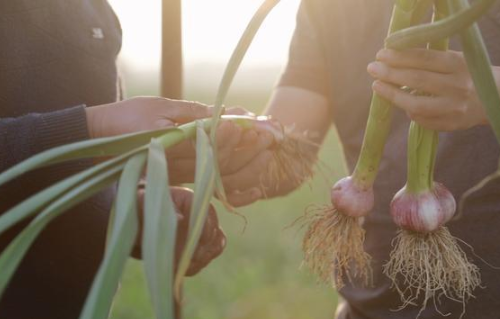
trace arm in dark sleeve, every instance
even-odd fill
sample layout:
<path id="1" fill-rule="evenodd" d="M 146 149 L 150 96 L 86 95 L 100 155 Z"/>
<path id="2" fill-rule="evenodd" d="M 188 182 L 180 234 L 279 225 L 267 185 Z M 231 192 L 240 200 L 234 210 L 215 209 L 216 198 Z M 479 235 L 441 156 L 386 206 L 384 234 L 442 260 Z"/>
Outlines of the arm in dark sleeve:
<path id="1" fill-rule="evenodd" d="M 0 172 L 42 151 L 61 145 L 79 141 L 89 138 L 88 134 L 85 110 L 84 105 L 53 112 L 40 114 L 34 113 L 15 118 L 0 118 Z"/>
<path id="2" fill-rule="evenodd" d="M 326 56 L 326 51 L 322 42 L 321 42 L 319 21 L 315 21 L 313 6 L 314 1 L 309 1 L 303 0 L 299 9 L 297 16 L 296 28 L 294 32 L 290 46 L 288 62 L 285 70 L 279 82 L 278 86 L 290 86 L 297 87 L 315 92 L 328 97 L 329 83 Z"/>
<path id="3" fill-rule="evenodd" d="M 0 301 L 0 318 L 25 319 L 57 319 L 78 318 L 90 287 L 103 255 L 109 209 L 115 193 L 112 186 L 67 211 L 49 224 L 36 239 L 16 271 Z M 0 118 L 0 172 L 37 153 L 64 144 L 80 141 L 88 138 L 85 107 L 79 106 L 59 111 L 39 114 L 33 113 L 15 118 Z M 93 162 L 86 160 L 79 160 L 45 167 L 26 174 L 0 187 L 0 215 L 30 196 L 60 180 L 91 166 Z M 25 220 L 0 235 L 0 253 L 30 221 Z"/>

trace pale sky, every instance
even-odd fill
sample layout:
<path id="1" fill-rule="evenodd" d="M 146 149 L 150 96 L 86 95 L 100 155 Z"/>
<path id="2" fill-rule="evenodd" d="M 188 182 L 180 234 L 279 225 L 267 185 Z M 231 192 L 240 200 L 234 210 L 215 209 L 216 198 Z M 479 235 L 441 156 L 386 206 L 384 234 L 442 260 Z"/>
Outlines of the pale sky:
<path id="1" fill-rule="evenodd" d="M 227 61 L 240 36 L 254 12 L 262 2 L 261 0 L 183 0 L 183 39 L 184 61 L 185 65 L 198 63 L 223 62 Z M 121 20 L 124 36 L 121 58 L 134 68 L 149 69 L 157 67 L 159 59 L 160 41 L 160 16 L 161 0 L 109 0 Z M 289 43 L 295 24 L 295 15 L 300 0 L 282 0 L 274 9 L 264 23 L 249 51 L 244 61 L 246 66 L 261 64 L 283 65 L 286 61 Z"/>

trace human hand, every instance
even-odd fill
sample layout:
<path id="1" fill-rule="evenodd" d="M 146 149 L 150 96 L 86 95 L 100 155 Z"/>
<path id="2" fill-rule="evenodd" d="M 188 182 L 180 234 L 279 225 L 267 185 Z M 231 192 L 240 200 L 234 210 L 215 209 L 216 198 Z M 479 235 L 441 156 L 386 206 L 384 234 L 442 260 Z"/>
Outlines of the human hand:
<path id="1" fill-rule="evenodd" d="M 259 198 L 268 198 L 285 195 L 296 189 L 306 179 L 310 176 L 317 158 L 318 149 L 330 126 L 332 117 L 330 104 L 327 98 L 322 94 L 308 90 L 295 87 L 279 87 L 274 90 L 268 106 L 264 113 L 269 115 L 287 129 L 285 139 L 279 143 L 273 143 L 245 166 L 231 174 L 223 175 L 223 181 L 229 201 L 233 206 L 240 206 L 248 204 Z M 234 196 L 239 196 L 236 201 Z M 254 192 L 255 197 L 250 196 Z"/>
<path id="2" fill-rule="evenodd" d="M 195 275 L 204 268 L 214 259 L 220 255 L 225 248 L 226 238 L 218 223 L 216 212 L 213 206 L 211 205 L 197 246 L 187 272 L 188 277 Z M 177 209 L 178 222 L 175 255 L 175 264 L 177 265 L 187 240 L 190 214 L 193 196 L 193 192 L 189 189 L 177 187 L 171 187 L 171 193 L 174 204 Z M 142 235 L 142 225 L 145 190 L 142 186 L 138 191 L 138 201 L 140 221 L 141 226 L 132 255 L 137 258 L 141 258 L 141 254 L 140 250 Z"/>
<path id="3" fill-rule="evenodd" d="M 478 125 L 487 124 L 486 114 L 477 94 L 462 53 L 454 51 L 441 51 L 421 49 L 414 49 L 399 51 L 383 49 L 377 53 L 377 61 L 369 64 L 367 70 L 376 80 L 373 84 L 373 90 L 377 93 L 405 111 L 412 120 L 427 128 L 442 131 L 449 131 L 465 129 Z M 424 94 L 413 94 L 400 88 L 405 86 Z M 500 82 L 500 76 L 497 76 L 497 82 Z"/>
<path id="4" fill-rule="evenodd" d="M 228 190 L 228 198 L 231 204 L 235 206 L 240 206 L 247 205 L 262 197 L 269 198 L 286 195 L 300 186 L 306 180 L 313 176 L 313 168 L 317 158 L 318 145 L 311 141 L 307 136 L 300 134 L 296 135 L 292 132 L 288 132 L 284 140 L 279 143 L 274 143 L 266 148 L 247 165 L 234 173 L 222 177 L 225 188 Z M 257 194 L 252 198 L 253 193 Z M 239 201 L 234 201 L 236 197 Z"/>
<path id="5" fill-rule="evenodd" d="M 239 207 L 248 205 L 264 197 L 258 184 L 247 187 L 248 177 L 260 176 L 260 172 L 266 167 L 270 159 L 269 155 L 270 153 L 269 148 L 274 144 L 274 136 L 269 132 L 257 128 L 246 130 L 242 132 L 239 144 L 229 152 L 228 156 L 224 156 L 224 160 L 219 162 L 222 179 L 226 192 L 228 202 L 235 207 Z M 226 114 L 233 115 L 238 115 L 255 116 L 255 114 L 251 113 L 240 107 L 226 109 Z M 236 183 L 239 187 L 234 187 Z"/>
<path id="6" fill-rule="evenodd" d="M 111 136 L 141 131 L 172 127 L 199 119 L 211 117 L 213 108 L 196 102 L 180 101 L 156 97 L 137 97 L 125 101 L 87 108 L 87 120 L 89 132 L 92 138 Z M 217 138 L 219 166 L 223 174 L 229 174 L 245 165 L 256 156 L 265 145 L 269 144 L 269 136 L 251 131 L 243 131 L 239 126 L 230 122 L 222 122 L 218 128 Z M 191 140 L 187 140 L 167 150 L 170 183 L 175 185 L 194 181 L 196 157 L 194 144 Z M 225 114 L 240 115 L 253 115 L 241 108 L 229 108 Z M 240 201 L 240 196 L 233 196 L 236 202 Z"/>
<path id="7" fill-rule="evenodd" d="M 90 107 L 86 108 L 88 129 L 91 138 L 95 138 L 106 137 L 148 130 L 152 130 L 171 127 L 211 116 L 213 110 L 208 106 L 200 103 L 187 101 L 174 100 L 158 97 L 137 97 L 114 103 Z"/>
<path id="8" fill-rule="evenodd" d="M 112 136 L 148 130 L 152 130 L 171 127 L 211 116 L 212 107 L 195 102 L 172 100 L 159 97 L 136 97 L 130 99 L 114 103 L 86 108 L 88 130 L 91 138 L 96 138 Z M 193 181 L 194 172 L 195 154 L 192 141 L 188 140 L 177 145 L 167 151 L 171 184 L 177 184 Z M 231 133 L 232 127 L 225 124 L 222 128 L 221 139 Z"/>

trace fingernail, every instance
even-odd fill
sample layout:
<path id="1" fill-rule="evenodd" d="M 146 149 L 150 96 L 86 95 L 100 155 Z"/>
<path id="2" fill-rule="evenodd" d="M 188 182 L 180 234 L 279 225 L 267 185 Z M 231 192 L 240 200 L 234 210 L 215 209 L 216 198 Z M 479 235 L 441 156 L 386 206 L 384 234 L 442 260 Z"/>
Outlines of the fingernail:
<path id="1" fill-rule="evenodd" d="M 379 62 L 370 62 L 372 63 L 368 64 L 367 69 L 368 73 L 369 73 L 373 76 L 378 76 L 383 73 L 384 68 L 383 64 Z"/>
<path id="2" fill-rule="evenodd" d="M 160 119 L 155 122 L 155 127 L 158 128 L 163 128 L 171 126 L 173 126 L 173 122 L 167 119 Z"/>
<path id="3" fill-rule="evenodd" d="M 378 81 L 374 81 L 372 84 L 372 88 L 373 90 L 378 92 L 379 91 L 381 90 L 381 86 L 382 86 L 381 82 L 377 80 Z"/>
<path id="4" fill-rule="evenodd" d="M 251 143 L 250 142 L 254 143 L 258 140 L 259 136 L 260 135 L 256 132 L 252 130 L 248 130 L 250 131 L 245 132 L 245 138 L 247 143 Z"/>
<path id="5" fill-rule="evenodd" d="M 252 198 L 256 200 L 261 198 L 262 197 L 262 193 L 260 189 L 258 188 L 253 188 L 251 192 L 251 194 Z"/>
<path id="6" fill-rule="evenodd" d="M 379 60 L 384 60 L 389 58 L 389 51 L 387 49 L 383 49 L 379 51 L 376 55 L 376 59 Z"/>

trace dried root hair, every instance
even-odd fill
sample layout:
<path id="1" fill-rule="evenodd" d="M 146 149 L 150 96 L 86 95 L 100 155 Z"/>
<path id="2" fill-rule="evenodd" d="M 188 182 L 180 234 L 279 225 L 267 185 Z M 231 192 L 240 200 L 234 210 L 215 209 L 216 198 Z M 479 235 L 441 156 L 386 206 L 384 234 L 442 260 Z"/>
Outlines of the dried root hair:
<path id="1" fill-rule="evenodd" d="M 359 278 L 364 285 L 370 285 L 372 273 L 370 255 L 365 252 L 363 245 L 365 237 L 365 231 L 361 225 L 360 218 L 347 216 L 339 212 L 334 208 L 330 206 L 319 207 L 315 206 L 308 209 L 303 217 L 305 223 L 308 227 L 303 240 L 304 264 L 313 272 L 318 275 L 320 281 L 325 282 L 330 282 L 338 289 L 342 288 L 345 283 L 345 277 L 352 283 L 354 278 Z"/>
<path id="2" fill-rule="evenodd" d="M 463 307 L 462 317 L 465 312 L 465 304 L 469 298 L 474 297 L 473 292 L 481 283 L 479 268 L 469 261 L 465 253 L 459 245 L 456 238 L 452 236 L 446 227 L 441 227 L 436 231 L 426 234 L 417 233 L 406 230 L 400 230 L 393 241 L 394 248 L 390 255 L 390 260 L 384 267 L 383 272 L 393 281 L 393 286 L 401 296 L 402 304 L 398 310 L 402 309 L 410 305 L 421 307 L 419 316 L 426 307 L 429 300 L 433 301 L 436 311 L 440 312 L 438 307 L 443 297 L 461 303 Z"/>
<path id="3" fill-rule="evenodd" d="M 294 135 L 290 133 L 286 133 L 283 140 L 278 144 L 274 146 L 272 150 L 273 158 L 261 178 L 261 190 L 265 196 L 269 191 L 274 192 L 279 190 L 280 186 L 286 183 L 293 186 L 293 188 L 297 187 L 306 181 L 311 179 L 314 174 L 314 166 L 317 160 L 316 152 L 314 149 L 320 146 L 312 142 L 305 137 Z"/>

